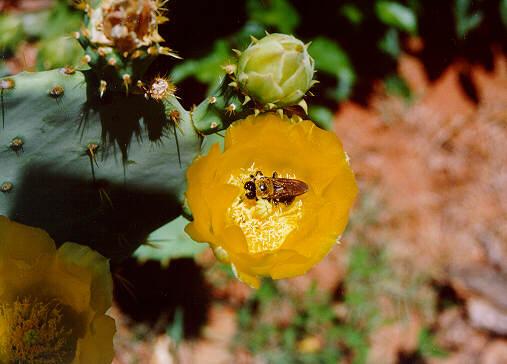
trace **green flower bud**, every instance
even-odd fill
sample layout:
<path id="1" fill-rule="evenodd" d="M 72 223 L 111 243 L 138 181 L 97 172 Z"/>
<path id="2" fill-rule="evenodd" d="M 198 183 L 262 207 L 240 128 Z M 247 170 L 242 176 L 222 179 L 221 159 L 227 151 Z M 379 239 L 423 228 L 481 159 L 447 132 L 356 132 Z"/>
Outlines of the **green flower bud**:
<path id="1" fill-rule="evenodd" d="M 278 107 L 293 105 L 298 103 L 313 84 L 314 61 L 307 51 L 307 46 L 295 37 L 283 34 L 270 34 L 258 41 L 254 41 L 240 56 L 236 73 L 238 85 L 242 91 L 256 101 L 264 105 L 273 104 Z"/>

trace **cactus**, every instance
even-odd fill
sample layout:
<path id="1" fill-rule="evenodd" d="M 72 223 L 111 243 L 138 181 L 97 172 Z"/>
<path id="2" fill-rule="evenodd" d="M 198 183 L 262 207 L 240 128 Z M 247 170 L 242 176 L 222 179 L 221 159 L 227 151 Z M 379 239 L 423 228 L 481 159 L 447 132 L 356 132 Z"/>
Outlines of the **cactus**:
<path id="1" fill-rule="evenodd" d="M 0 81 L 5 126 L 0 131 L 0 183 L 3 187 L 0 196 L 0 213 L 21 222 L 46 228 L 57 241 L 87 242 L 95 249 L 112 258 L 120 258 L 130 254 L 148 233 L 179 215 L 185 183 L 184 174 L 185 168 L 200 150 L 200 137 L 191 125 L 190 113 L 183 109 L 173 95 L 162 103 L 139 95 L 112 94 L 101 99 L 91 72 L 78 72 L 69 68 L 37 73 L 22 73 L 9 80 Z"/>
<path id="2" fill-rule="evenodd" d="M 307 111 L 303 96 L 312 83 L 313 63 L 302 43 L 291 37 L 289 41 L 301 43 L 302 56 L 311 69 L 304 69 L 302 82 L 282 102 L 262 104 L 238 87 L 230 87 L 231 78 L 235 78 L 236 66 L 224 66 L 227 75 L 222 88 L 189 111 L 182 108 L 175 95 L 175 87 L 168 78 L 159 76 L 152 78 L 146 75 L 151 62 L 159 55 L 178 57 L 171 49 L 160 44 L 163 40 L 158 33 L 158 25 L 166 21 L 162 0 L 117 0 L 91 1 L 81 0 L 75 2 L 85 13 L 84 26 L 75 36 L 85 53 L 84 60 L 89 69 L 79 70 L 69 67 L 36 73 L 22 73 L 10 78 L 0 79 L 1 128 L 0 133 L 0 214 L 22 223 L 43 228 L 60 244 L 69 241 L 86 244 L 115 262 L 130 256 L 151 233 L 182 215 L 192 218 L 184 206 L 185 178 L 186 168 L 208 143 L 201 143 L 206 138 L 212 139 L 235 120 L 244 118 L 250 113 L 276 108 L 291 113 L 290 108 L 297 104 Z M 159 257 L 167 261 L 167 249 L 161 254 L 146 249 L 138 252 L 137 257 Z"/>

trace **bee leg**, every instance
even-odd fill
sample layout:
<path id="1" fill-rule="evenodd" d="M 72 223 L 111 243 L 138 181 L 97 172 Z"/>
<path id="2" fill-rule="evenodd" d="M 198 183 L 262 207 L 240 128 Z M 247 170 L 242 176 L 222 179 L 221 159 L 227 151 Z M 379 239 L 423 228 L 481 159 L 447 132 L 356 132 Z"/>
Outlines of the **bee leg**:
<path id="1" fill-rule="evenodd" d="M 278 174 L 275 170 L 272 175 L 272 178 L 278 178 Z"/>
<path id="2" fill-rule="evenodd" d="M 296 196 L 290 196 L 283 198 L 283 201 L 280 201 L 286 204 L 288 206 L 294 201 Z"/>
<path id="3" fill-rule="evenodd" d="M 263 173 L 261 171 L 257 171 L 255 175 L 255 177 L 259 176 L 263 177 Z"/>

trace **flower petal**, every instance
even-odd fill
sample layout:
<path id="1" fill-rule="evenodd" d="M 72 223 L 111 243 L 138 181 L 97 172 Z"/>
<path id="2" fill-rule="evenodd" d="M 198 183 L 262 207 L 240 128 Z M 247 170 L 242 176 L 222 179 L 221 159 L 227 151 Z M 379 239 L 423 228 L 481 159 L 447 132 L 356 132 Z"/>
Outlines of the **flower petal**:
<path id="1" fill-rule="evenodd" d="M 104 315 L 100 315 L 93 320 L 90 324 L 86 336 L 78 341 L 76 355 L 73 364 L 87 364 L 91 363 L 96 364 L 110 364 L 114 358 L 113 337 L 116 331 L 115 322 L 111 317 Z"/>

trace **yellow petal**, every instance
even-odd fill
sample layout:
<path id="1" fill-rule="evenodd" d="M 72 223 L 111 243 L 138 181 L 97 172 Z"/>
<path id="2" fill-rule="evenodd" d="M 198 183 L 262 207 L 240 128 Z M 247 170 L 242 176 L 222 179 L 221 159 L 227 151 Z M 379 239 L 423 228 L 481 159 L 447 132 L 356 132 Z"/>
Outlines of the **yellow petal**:
<path id="1" fill-rule="evenodd" d="M 111 364 L 114 356 L 113 341 L 113 337 L 116 331 L 115 322 L 111 317 L 104 315 L 100 315 L 91 322 L 85 337 L 79 340 L 77 345 L 76 356 L 72 364 Z"/>
<path id="2" fill-rule="evenodd" d="M 112 293 L 113 285 L 108 260 L 100 254 L 86 246 L 81 245 L 74 243 L 67 242 L 60 247 L 57 252 L 57 258 L 61 268 L 64 273 L 83 282 L 90 284 L 88 290 L 90 290 L 90 299 L 89 303 L 95 312 L 100 313 L 104 313 L 112 306 Z"/>

